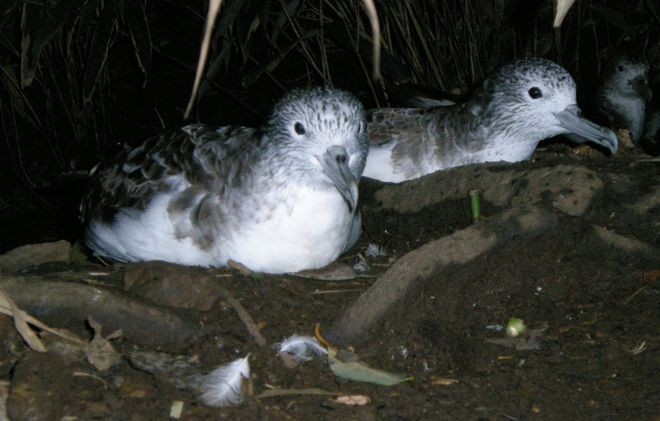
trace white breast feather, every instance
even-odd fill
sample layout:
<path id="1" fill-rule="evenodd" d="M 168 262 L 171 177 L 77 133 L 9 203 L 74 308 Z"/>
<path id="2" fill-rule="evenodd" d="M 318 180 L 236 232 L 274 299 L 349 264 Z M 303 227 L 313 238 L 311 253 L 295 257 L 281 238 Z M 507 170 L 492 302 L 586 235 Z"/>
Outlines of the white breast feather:
<path id="1" fill-rule="evenodd" d="M 253 270 L 264 272 L 293 272 L 310 268 L 320 268 L 334 261 L 345 248 L 353 220 L 353 215 L 349 213 L 347 205 L 336 189 L 327 187 L 311 188 L 307 186 L 288 186 L 282 197 L 286 197 L 286 206 L 280 204 L 270 218 L 260 224 L 252 224 L 227 244 L 230 258 L 244 264 Z"/>
<path id="2" fill-rule="evenodd" d="M 170 215 L 167 211 L 170 195 L 163 194 L 156 196 L 143 212 L 129 209 L 120 211 L 111 227 L 93 220 L 89 227 L 88 240 L 118 260 L 128 261 L 137 260 L 165 260 L 181 264 L 205 266 L 224 266 L 229 258 L 241 263 L 255 271 L 270 273 L 294 272 L 305 269 L 323 267 L 336 259 L 346 246 L 353 219 L 343 198 L 334 188 L 327 186 L 316 188 L 296 186 L 288 186 L 286 191 L 277 193 L 277 198 L 263 198 L 267 200 L 278 200 L 278 205 L 268 219 L 260 223 L 242 223 L 241 232 L 235 232 L 228 238 L 217 238 L 213 246 L 206 250 L 201 249 L 189 238 L 177 239 Z"/>

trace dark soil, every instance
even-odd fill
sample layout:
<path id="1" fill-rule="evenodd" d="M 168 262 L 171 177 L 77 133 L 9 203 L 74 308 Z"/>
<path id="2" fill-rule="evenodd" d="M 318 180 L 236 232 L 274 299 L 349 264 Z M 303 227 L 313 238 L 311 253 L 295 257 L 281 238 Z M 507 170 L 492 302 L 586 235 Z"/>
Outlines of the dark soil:
<path id="1" fill-rule="evenodd" d="M 167 310 L 198 324 L 205 334 L 178 347 L 145 347 L 138 338 L 128 337 L 112 342 L 125 357 L 134 349 L 165 351 L 197 357 L 200 372 L 209 372 L 217 366 L 250 353 L 253 395 L 272 388 L 283 389 L 319 388 L 345 395 L 367 395 L 371 402 L 363 406 L 345 406 L 324 395 L 247 399 L 240 407 L 210 408 L 199 402 L 195 392 L 179 389 L 165 379 L 137 370 L 125 360 L 107 372 L 98 372 L 84 359 L 32 352 L 22 343 L 8 317 L 0 316 L 0 380 L 9 380 L 8 412 L 11 419 L 58 419 L 67 415 L 83 419 L 167 419 L 173 401 L 184 401 L 182 419 L 531 419 L 657 419 L 660 414 L 660 207 L 658 200 L 659 163 L 629 158 L 583 160 L 547 155 L 537 162 L 502 166 L 503 171 L 511 168 L 528 169 L 559 165 L 583 165 L 608 180 L 584 215 L 564 218 L 560 225 L 536 235 L 521 236 L 502 243 L 466 264 L 447 267 L 418 282 L 353 349 L 370 366 L 415 377 L 413 381 L 386 387 L 337 379 L 322 360 L 313 360 L 292 370 L 284 367 L 272 345 L 293 334 L 312 335 L 316 322 L 327 333 L 349 305 L 376 282 L 377 276 L 408 252 L 471 224 L 467 199 L 453 198 L 403 214 L 375 203 L 373 193 L 382 186 L 364 182 L 362 193 L 366 234 L 354 251 L 340 260 L 353 266 L 370 241 L 388 248 L 390 256 L 367 259 L 373 276 L 346 281 L 318 281 L 288 276 L 246 276 L 227 269 L 207 272 L 236 297 L 256 322 L 269 345 L 257 346 L 232 308 L 221 298 L 207 311 Z M 532 333 L 509 341 L 502 329 L 512 317 L 522 318 Z M 626 247 L 603 241 L 595 226 L 628 238 L 634 246 Z M 112 267 L 113 280 L 104 287 L 123 293 L 122 268 Z M 485 201 L 482 212 L 489 218 L 505 210 Z M 82 322 L 66 327 L 86 338 L 91 335 Z M 645 212 L 630 211 L 641 198 L 651 199 Z M 626 179 L 626 188 L 618 189 L 616 181 Z M 100 265 L 87 270 L 104 270 Z"/>

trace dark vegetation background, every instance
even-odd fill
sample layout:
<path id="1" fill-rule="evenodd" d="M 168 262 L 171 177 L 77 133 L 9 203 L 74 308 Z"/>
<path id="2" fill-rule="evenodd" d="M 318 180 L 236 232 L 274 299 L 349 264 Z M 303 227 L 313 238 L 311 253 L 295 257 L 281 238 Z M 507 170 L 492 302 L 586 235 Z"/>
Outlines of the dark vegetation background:
<path id="1" fill-rule="evenodd" d="M 382 82 L 371 80 L 371 31 L 359 0 L 226 0 L 223 5 L 213 38 L 211 55 L 197 105 L 191 120 L 214 124 L 258 125 L 277 98 L 292 87 L 325 84 L 344 88 L 359 96 L 366 107 L 397 105 L 396 92 L 402 87 L 414 85 L 456 96 L 464 95 L 486 74 L 510 59 L 525 56 L 543 56 L 562 63 L 576 78 L 580 104 L 588 103 L 604 64 L 616 52 L 646 58 L 659 67 L 660 6 L 654 1 L 577 0 L 559 31 L 552 30 L 553 5 L 551 0 L 381 0 L 376 2 L 383 36 Z M 27 242 L 78 238 L 77 206 L 85 187 L 87 171 L 105 156 L 112 154 L 124 143 L 133 144 L 159 132 L 185 123 L 182 116 L 191 90 L 207 6 L 207 1 L 139 0 L 1 0 L 0 11 L 0 252 Z"/>

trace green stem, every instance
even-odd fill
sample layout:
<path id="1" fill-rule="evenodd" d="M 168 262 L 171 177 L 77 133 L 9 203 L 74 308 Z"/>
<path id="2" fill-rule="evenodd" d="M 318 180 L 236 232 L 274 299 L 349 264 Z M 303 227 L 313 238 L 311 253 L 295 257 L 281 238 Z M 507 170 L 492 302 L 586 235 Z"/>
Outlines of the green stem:
<path id="1" fill-rule="evenodd" d="M 473 223 L 478 221 L 481 217 L 480 212 L 480 201 L 479 190 L 470 190 L 469 193 L 471 207 L 471 211 L 472 219 Z"/>

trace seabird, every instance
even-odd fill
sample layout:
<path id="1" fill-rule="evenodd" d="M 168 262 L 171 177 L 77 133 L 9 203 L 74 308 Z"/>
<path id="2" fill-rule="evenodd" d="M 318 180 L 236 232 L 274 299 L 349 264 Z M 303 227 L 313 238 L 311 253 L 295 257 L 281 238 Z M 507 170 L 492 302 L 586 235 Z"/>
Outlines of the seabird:
<path id="1" fill-rule="evenodd" d="M 570 74 L 563 68 L 550 60 L 539 58 L 529 58 L 515 61 L 502 67 L 491 77 L 486 79 L 467 102 L 454 105 L 425 108 L 386 108 L 371 111 L 369 117 L 370 150 L 363 176 L 389 182 L 399 182 L 420 177 L 435 171 L 468 164 L 499 161 L 514 162 L 530 159 L 537 144 L 543 139 L 565 133 L 575 133 L 582 137 L 581 142 L 588 140 L 604 147 L 612 153 L 616 153 L 618 142 L 615 133 L 581 117 L 581 112 L 576 102 L 576 85 Z"/>
<path id="2" fill-rule="evenodd" d="M 602 78 L 602 82 L 596 93 L 596 102 L 598 110 L 606 117 L 611 129 L 629 129 L 631 140 L 635 143 L 639 142 L 644 131 L 646 106 L 651 99 L 651 90 L 648 83 L 649 63 L 644 61 L 635 61 L 623 56 L 616 56 L 605 69 Z"/>
<path id="3" fill-rule="evenodd" d="M 364 168 L 368 149 L 365 112 L 360 102 L 352 94 L 332 88 L 315 88 L 308 90 L 295 90 L 284 96 L 276 105 L 266 124 L 258 129 L 242 127 L 215 127 L 195 123 L 149 139 L 139 146 L 121 153 L 114 162 L 96 171 L 90 190 L 83 203 L 83 219 L 86 223 L 85 243 L 95 255 L 122 261 L 159 260 L 189 265 L 224 267 L 230 259 L 260 273 L 284 273 L 323 267 L 333 261 L 356 242 L 361 232 L 357 185 Z"/>

